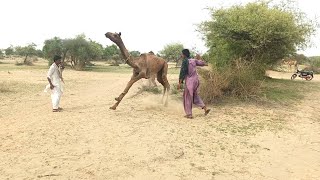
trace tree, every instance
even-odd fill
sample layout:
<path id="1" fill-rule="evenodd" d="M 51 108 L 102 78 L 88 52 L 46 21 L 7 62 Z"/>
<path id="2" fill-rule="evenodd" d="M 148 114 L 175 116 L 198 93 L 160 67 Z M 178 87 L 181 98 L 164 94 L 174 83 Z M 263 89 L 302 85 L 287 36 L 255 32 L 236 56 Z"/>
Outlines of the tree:
<path id="1" fill-rule="evenodd" d="M 313 66 L 320 68 L 320 56 L 314 56 L 310 57 L 310 64 Z"/>
<path id="2" fill-rule="evenodd" d="M 66 39 L 64 42 L 64 47 L 67 53 L 67 55 L 71 61 L 71 67 L 77 70 L 81 70 L 85 65 L 85 61 L 88 59 L 88 55 L 87 52 L 89 48 L 89 43 L 85 40 L 85 36 L 83 35 L 78 35 L 76 38 L 72 39 Z"/>
<path id="3" fill-rule="evenodd" d="M 180 58 L 181 51 L 184 49 L 183 45 L 180 43 L 173 43 L 166 45 L 159 53 L 161 56 L 162 57 L 168 61 L 171 61 L 176 62 L 176 66 L 178 65 L 178 61 Z"/>
<path id="4" fill-rule="evenodd" d="M 308 62 L 309 61 L 308 57 L 307 57 L 303 54 L 297 54 L 295 53 L 291 56 L 293 57 L 291 58 L 296 60 L 298 64 L 303 64 Z"/>
<path id="5" fill-rule="evenodd" d="M 204 22 L 200 25 L 200 30 L 205 36 L 207 46 L 209 47 L 209 52 L 218 67 L 222 67 L 230 63 L 235 59 L 239 59 L 260 64 L 270 65 L 274 64 L 279 60 L 294 53 L 299 49 L 304 48 L 310 37 L 315 31 L 315 27 L 311 21 L 306 18 L 305 14 L 292 7 L 276 5 L 272 6 L 267 2 L 253 2 L 244 6 L 236 5 L 226 9 L 212 9 L 211 20 Z"/>
<path id="6" fill-rule="evenodd" d="M 38 57 L 39 57 L 43 58 L 44 56 L 43 51 L 40 49 L 36 49 L 36 53 L 35 51 L 36 54 L 34 54 Z"/>
<path id="7" fill-rule="evenodd" d="M 81 34 L 76 36 L 76 38 L 70 39 L 64 39 L 63 42 L 63 54 L 69 59 L 71 63 L 71 67 L 77 70 L 82 70 L 85 66 L 85 65 L 90 63 L 90 61 L 101 57 L 102 53 L 102 46 L 94 41 L 90 41 L 86 40 L 86 36 L 83 34 Z"/>
<path id="8" fill-rule="evenodd" d="M 35 47 L 36 47 L 36 44 L 34 43 L 32 43 L 28 45 L 23 47 L 21 46 L 19 46 L 15 47 L 15 53 L 18 55 L 23 56 L 25 57 L 23 62 L 24 64 L 28 64 L 27 59 L 30 56 L 35 55 L 37 51 Z"/>
<path id="9" fill-rule="evenodd" d="M 204 83 L 208 85 L 213 82 L 220 88 L 217 92 L 243 98 L 252 97 L 258 93 L 261 87 L 261 81 L 265 76 L 265 70 L 270 66 L 277 63 L 281 59 L 285 57 L 289 57 L 297 51 L 304 48 L 309 40 L 310 36 L 315 32 L 315 27 L 312 21 L 308 20 L 305 14 L 301 13 L 298 9 L 291 6 L 291 2 L 287 1 L 279 5 L 272 5 L 273 1 L 259 1 L 242 5 L 235 5 L 228 8 L 219 8 L 211 10 L 211 19 L 202 23 L 199 27 L 200 32 L 202 32 L 209 50 L 208 52 L 209 56 L 208 60 L 213 64 L 212 72 L 212 76 L 207 74 L 204 79 Z M 203 92 L 209 92 L 210 99 L 215 96 L 214 92 L 210 86 L 205 86 Z"/>
<path id="10" fill-rule="evenodd" d="M 103 51 L 103 58 L 106 59 L 113 59 L 111 58 L 115 55 L 120 55 L 120 51 L 118 47 L 116 45 L 112 44 L 113 45 L 107 46 L 105 47 Z"/>
<path id="11" fill-rule="evenodd" d="M 5 54 L 6 56 L 10 56 L 14 54 L 14 48 L 11 44 L 10 47 L 6 48 L 5 50 Z"/>
<path id="12" fill-rule="evenodd" d="M 63 40 L 58 37 L 54 37 L 54 38 L 46 40 L 45 39 L 44 45 L 42 50 L 45 58 L 49 60 L 49 65 L 52 64 L 54 55 L 62 55 L 63 53 Z"/>
<path id="13" fill-rule="evenodd" d="M 0 59 L 3 59 L 4 55 L 3 51 L 4 50 L 0 49 Z"/>
<path id="14" fill-rule="evenodd" d="M 90 53 L 89 56 L 90 60 L 100 60 L 102 58 L 103 52 L 103 47 L 100 43 L 93 41 L 90 38 L 89 43 L 89 49 L 88 53 Z"/>
<path id="15" fill-rule="evenodd" d="M 53 63 L 52 62 L 52 57 L 55 55 L 61 55 L 62 57 L 62 62 L 66 61 L 65 60 L 65 59 L 70 60 L 71 66 L 73 68 L 77 70 L 82 70 L 85 66 L 85 65 L 90 63 L 91 60 L 98 60 L 102 58 L 104 52 L 103 51 L 103 46 L 100 44 L 92 40 L 91 39 L 87 40 L 85 35 L 83 34 L 79 34 L 81 35 L 78 35 L 74 38 L 64 39 L 58 38 L 60 37 L 55 37 L 51 39 L 45 40 L 43 50 L 44 55 L 48 60 L 49 58 L 49 64 Z"/>
<path id="16" fill-rule="evenodd" d="M 134 57 L 138 57 L 142 54 L 138 51 L 130 51 L 129 53 Z"/>

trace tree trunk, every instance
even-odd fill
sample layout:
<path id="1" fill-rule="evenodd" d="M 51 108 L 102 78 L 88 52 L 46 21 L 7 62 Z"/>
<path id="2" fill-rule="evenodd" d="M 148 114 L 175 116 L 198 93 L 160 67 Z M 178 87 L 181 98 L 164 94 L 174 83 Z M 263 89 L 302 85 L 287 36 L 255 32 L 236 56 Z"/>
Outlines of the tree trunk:
<path id="1" fill-rule="evenodd" d="M 67 51 L 63 52 L 62 64 L 63 63 L 64 63 L 66 56 L 66 55 L 68 51 Z"/>
<path id="2" fill-rule="evenodd" d="M 73 69 L 75 65 L 75 61 L 73 56 L 71 56 L 71 62 L 70 60 L 71 66 Z"/>
<path id="3" fill-rule="evenodd" d="M 79 70 L 79 71 L 83 69 L 85 66 L 85 61 L 82 61 L 78 60 L 75 66 L 75 70 Z"/>
<path id="4" fill-rule="evenodd" d="M 24 60 L 24 64 L 27 64 L 27 59 L 28 55 L 27 53 Z"/>

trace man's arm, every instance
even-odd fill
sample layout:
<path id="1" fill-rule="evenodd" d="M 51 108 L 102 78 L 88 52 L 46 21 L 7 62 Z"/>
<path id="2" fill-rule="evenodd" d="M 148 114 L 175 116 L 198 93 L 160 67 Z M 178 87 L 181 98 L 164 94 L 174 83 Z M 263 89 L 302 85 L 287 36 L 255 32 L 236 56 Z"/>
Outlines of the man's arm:
<path id="1" fill-rule="evenodd" d="M 54 85 L 52 83 L 51 78 L 54 71 L 54 69 L 52 65 L 49 69 L 48 73 L 47 74 L 47 79 L 50 85 L 50 89 L 53 89 L 54 87 Z"/>
<path id="2" fill-rule="evenodd" d="M 180 90 L 181 84 L 183 83 L 184 79 L 188 72 L 188 60 L 183 60 L 182 63 L 179 75 L 179 81 L 177 89 Z"/>
<path id="3" fill-rule="evenodd" d="M 53 89 L 54 87 L 54 86 L 51 81 L 50 77 L 47 77 L 47 79 L 50 85 L 50 89 Z"/>

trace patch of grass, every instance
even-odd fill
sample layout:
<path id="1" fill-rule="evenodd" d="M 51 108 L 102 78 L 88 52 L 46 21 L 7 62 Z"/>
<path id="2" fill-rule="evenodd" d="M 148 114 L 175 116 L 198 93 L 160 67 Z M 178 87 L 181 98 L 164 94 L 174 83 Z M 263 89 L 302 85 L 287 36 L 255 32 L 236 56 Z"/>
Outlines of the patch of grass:
<path id="1" fill-rule="evenodd" d="M 15 65 L 17 66 L 21 66 L 25 64 L 22 62 L 16 62 Z"/>
<path id="2" fill-rule="evenodd" d="M 127 65 L 114 66 L 104 65 L 106 66 L 102 65 L 95 65 L 93 66 L 88 66 L 83 69 L 84 71 L 101 72 L 105 72 L 122 73 L 132 73 L 132 69 L 131 67 Z"/>
<path id="3" fill-rule="evenodd" d="M 1 84 L 0 89 L 0 93 L 9 93 L 14 92 L 8 88 L 8 87 L 3 85 L 0 83 Z"/>
<path id="4" fill-rule="evenodd" d="M 168 68 L 168 74 L 179 74 L 180 72 L 180 67 L 170 67 L 172 68 Z"/>
<path id="5" fill-rule="evenodd" d="M 49 67 L 47 66 L 33 65 L 35 66 L 19 65 L 15 65 L 6 63 L 2 63 L 1 65 L 0 63 L 0 71 L 6 71 L 11 70 L 9 71 L 22 70 L 41 70 L 46 69 L 47 71 Z"/>
<path id="6" fill-rule="evenodd" d="M 228 133 L 234 135 L 246 135 L 244 136 L 251 135 L 255 135 L 260 132 L 267 130 L 272 132 L 276 132 L 280 131 L 284 129 L 286 124 L 284 120 L 280 118 L 268 118 L 268 120 L 260 120 L 266 118 L 261 118 L 257 119 L 253 118 L 251 118 L 245 123 L 234 123 L 230 122 L 226 123 L 222 123 L 218 126 L 216 128 L 217 131 L 224 133 Z"/>
<path id="7" fill-rule="evenodd" d="M 87 67 L 83 68 L 84 71 L 101 72 L 105 72 L 122 73 L 132 73 L 132 68 L 126 64 L 121 64 L 118 66 L 106 65 L 102 65 L 98 64 L 100 65 L 85 66 Z M 180 68 L 169 68 L 168 70 L 168 74 L 179 74 L 180 70 Z"/>
<path id="8" fill-rule="evenodd" d="M 304 97 L 304 94 L 309 92 L 316 88 L 315 87 L 314 83 L 306 81 L 296 81 L 280 79 L 266 79 L 262 85 L 262 87 L 261 92 L 259 96 L 275 102 L 283 102 L 283 103 L 295 101 L 300 100 Z"/>
<path id="9" fill-rule="evenodd" d="M 42 91 L 41 87 L 42 88 L 44 89 L 45 88 L 40 86 L 42 85 L 38 84 L 34 84 L 22 82 L 16 82 L 2 81 L 4 82 L 0 82 L 0 93 L 8 94 L 21 92 L 22 93 L 33 93 L 35 92 Z"/>
<path id="10" fill-rule="evenodd" d="M 149 92 L 155 94 L 161 94 L 162 92 L 161 88 L 160 90 L 159 87 L 151 87 L 147 86 L 143 86 L 139 88 L 140 90 L 139 91 L 143 92 L 144 91 Z"/>
<path id="11" fill-rule="evenodd" d="M 171 93 L 171 94 L 175 95 L 179 94 L 179 90 L 177 89 L 178 83 L 174 83 L 172 84 L 171 85 L 171 89 L 170 87 Z M 182 89 L 184 88 L 182 87 L 181 87 Z"/>

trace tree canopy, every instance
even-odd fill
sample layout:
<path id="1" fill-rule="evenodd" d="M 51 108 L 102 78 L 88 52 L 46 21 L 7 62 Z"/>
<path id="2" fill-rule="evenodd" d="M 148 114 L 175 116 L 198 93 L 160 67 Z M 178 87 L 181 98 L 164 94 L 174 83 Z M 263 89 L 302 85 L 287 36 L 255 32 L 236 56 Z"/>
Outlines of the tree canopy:
<path id="1" fill-rule="evenodd" d="M 83 34 L 79 34 L 81 35 L 77 35 L 75 38 L 65 39 L 60 39 L 59 37 L 55 37 L 51 39 L 45 40 L 43 49 L 44 55 L 48 60 L 49 58 L 49 64 L 53 63 L 52 62 L 52 58 L 55 54 L 62 55 L 64 60 L 65 59 L 66 59 L 70 61 L 71 65 L 71 67 L 77 70 L 81 70 L 84 68 L 85 64 L 90 62 L 92 60 L 97 60 L 101 59 L 104 52 L 103 50 L 103 46 L 100 44 L 96 42 L 91 40 L 87 40 L 85 35 Z"/>
<path id="2" fill-rule="evenodd" d="M 10 56 L 14 54 L 14 48 L 11 44 L 11 46 L 5 49 L 5 52 L 6 56 Z"/>
<path id="3" fill-rule="evenodd" d="M 183 49 L 184 48 L 182 44 L 180 43 L 173 43 L 165 45 L 163 49 L 160 51 L 159 52 L 159 53 L 161 56 L 162 57 L 168 61 L 172 61 L 175 62 L 179 59 L 181 52 Z"/>
<path id="4" fill-rule="evenodd" d="M 15 47 L 15 54 L 22 56 L 24 56 L 24 62 L 22 63 L 26 64 L 28 63 L 27 60 L 28 56 L 36 55 L 37 54 L 36 45 L 35 43 L 32 43 L 26 46 L 19 46 Z"/>
<path id="5" fill-rule="evenodd" d="M 272 64 L 285 57 L 296 52 L 300 48 L 305 48 L 309 38 L 315 31 L 315 27 L 311 20 L 308 20 L 304 14 L 293 8 L 290 9 L 285 6 L 275 5 L 271 6 L 269 2 L 255 2 L 244 5 L 236 5 L 226 9 L 212 9 L 211 14 L 211 20 L 204 22 L 200 26 L 200 31 L 204 34 L 209 51 L 218 66 L 223 66 L 230 63 L 234 59 L 241 58 L 250 61 L 254 61 L 266 64 Z"/>

